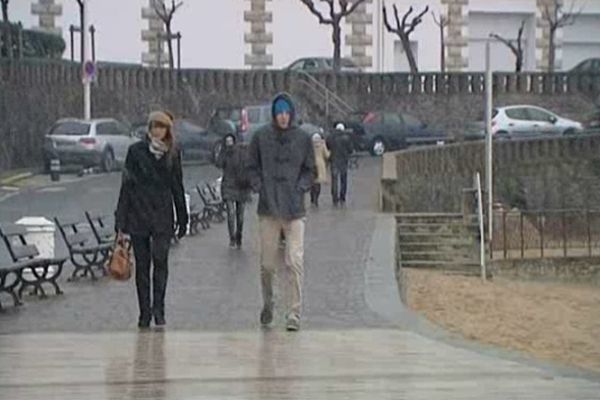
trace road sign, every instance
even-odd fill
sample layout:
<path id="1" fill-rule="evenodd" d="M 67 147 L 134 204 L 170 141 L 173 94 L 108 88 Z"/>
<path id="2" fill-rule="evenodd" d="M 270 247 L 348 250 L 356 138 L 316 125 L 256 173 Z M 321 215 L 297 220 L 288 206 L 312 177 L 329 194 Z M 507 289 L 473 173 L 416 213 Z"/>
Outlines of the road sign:
<path id="1" fill-rule="evenodd" d="M 92 61 L 86 61 L 84 65 L 83 77 L 84 83 L 95 81 L 97 72 L 96 66 L 94 62 Z"/>

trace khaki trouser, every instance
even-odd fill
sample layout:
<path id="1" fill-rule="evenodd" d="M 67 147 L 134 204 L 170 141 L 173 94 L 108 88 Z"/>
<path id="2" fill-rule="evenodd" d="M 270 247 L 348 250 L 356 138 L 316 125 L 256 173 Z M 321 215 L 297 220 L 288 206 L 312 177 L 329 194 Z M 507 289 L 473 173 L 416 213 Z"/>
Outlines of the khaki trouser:
<path id="1" fill-rule="evenodd" d="M 264 305 L 273 305 L 273 280 L 280 260 L 279 251 L 279 239 L 281 230 L 285 232 L 286 244 L 284 258 L 285 264 L 289 271 L 289 287 L 291 291 L 288 295 L 288 317 L 292 316 L 297 318 L 301 318 L 302 298 L 302 286 L 304 271 L 304 245 L 305 219 L 287 220 L 269 217 L 260 217 L 261 257 L 261 280 Z"/>

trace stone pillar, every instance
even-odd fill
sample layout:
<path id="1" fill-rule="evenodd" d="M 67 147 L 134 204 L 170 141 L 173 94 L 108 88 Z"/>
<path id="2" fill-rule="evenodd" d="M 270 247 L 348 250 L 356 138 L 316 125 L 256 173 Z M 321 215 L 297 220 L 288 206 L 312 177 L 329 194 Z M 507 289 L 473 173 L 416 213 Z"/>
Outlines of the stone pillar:
<path id="1" fill-rule="evenodd" d="M 347 34 L 345 38 L 345 44 L 351 48 L 351 58 L 356 65 L 364 70 L 373 66 L 373 55 L 368 50 L 373 48 L 373 37 L 372 33 L 373 19 L 373 13 L 368 10 L 367 6 L 372 4 L 374 0 L 368 0 L 356 9 L 354 13 L 350 15 L 346 18 L 347 26 L 351 29 L 351 33 Z"/>
<path id="2" fill-rule="evenodd" d="M 273 21 L 272 12 L 267 11 L 267 3 L 272 0 L 246 0 L 250 2 L 250 10 L 244 11 L 244 21 L 250 25 L 250 32 L 245 33 L 244 38 L 245 44 L 250 46 L 250 53 L 245 54 L 245 65 L 253 69 L 264 69 L 273 65 L 273 56 L 268 51 L 268 46 L 273 43 L 273 34 L 267 30 L 267 25 Z"/>
<path id="3" fill-rule="evenodd" d="M 34 29 L 45 32 L 60 35 L 62 34 L 62 28 L 55 25 L 55 19 L 61 16 L 63 11 L 61 4 L 55 4 L 55 0 L 37 0 L 37 3 L 32 3 L 31 10 L 32 15 L 38 16 L 39 20 L 38 25 Z"/>
<path id="4" fill-rule="evenodd" d="M 548 21 L 543 17 L 547 6 L 551 16 L 554 14 L 555 0 L 537 0 L 536 19 L 536 59 L 537 69 L 544 71 L 548 71 L 549 67 L 550 30 Z M 560 70 L 562 63 L 562 52 L 563 30 L 564 29 L 560 28 L 556 31 L 555 38 L 555 70 Z"/>
<path id="5" fill-rule="evenodd" d="M 147 0 L 147 6 L 142 8 L 142 19 L 149 21 L 148 22 L 148 28 L 141 31 L 142 41 L 147 43 L 147 51 L 142 53 L 142 63 L 147 66 L 156 67 L 163 66 L 167 66 L 169 60 L 164 39 L 159 39 L 161 35 L 165 35 L 164 25 L 162 21 L 157 15 L 153 6 L 154 0 Z"/>
<path id="6" fill-rule="evenodd" d="M 449 24 L 447 28 L 446 39 L 446 68 L 448 72 L 457 72 L 466 70 L 469 65 L 468 30 L 469 0 L 441 0 L 442 12 L 449 20 Z"/>

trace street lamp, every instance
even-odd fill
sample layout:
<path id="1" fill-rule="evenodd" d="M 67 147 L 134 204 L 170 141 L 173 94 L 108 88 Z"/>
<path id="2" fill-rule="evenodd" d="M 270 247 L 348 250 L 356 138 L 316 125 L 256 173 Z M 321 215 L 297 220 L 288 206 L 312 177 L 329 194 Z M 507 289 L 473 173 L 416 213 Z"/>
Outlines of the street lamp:
<path id="1" fill-rule="evenodd" d="M 491 40 L 489 37 L 486 41 L 485 55 L 486 59 L 485 63 L 486 67 L 485 78 L 485 101 L 486 135 L 486 158 L 485 166 L 486 174 L 486 184 L 488 204 L 488 239 L 491 244 L 493 231 L 493 151 L 492 128 L 493 96 L 493 81 L 491 59 Z"/>
<path id="2" fill-rule="evenodd" d="M 88 5 L 90 0 L 83 0 L 83 18 L 81 30 L 84 61 L 82 64 L 82 72 L 84 95 L 84 120 L 91 120 L 91 82 L 93 74 L 95 73 L 93 64 L 90 58 L 89 27 L 89 14 Z"/>

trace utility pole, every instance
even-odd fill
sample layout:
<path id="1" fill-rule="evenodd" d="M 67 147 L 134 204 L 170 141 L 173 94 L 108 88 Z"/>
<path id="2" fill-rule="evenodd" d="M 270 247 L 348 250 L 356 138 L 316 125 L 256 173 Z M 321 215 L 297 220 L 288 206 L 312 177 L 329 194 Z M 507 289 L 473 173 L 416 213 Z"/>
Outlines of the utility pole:
<path id="1" fill-rule="evenodd" d="M 91 77 L 90 71 L 86 68 L 91 62 L 89 51 L 90 50 L 89 39 L 89 10 L 88 5 L 90 0 L 83 0 L 83 18 L 81 30 L 82 40 L 82 72 L 84 96 L 84 120 L 91 120 Z"/>
<path id="2" fill-rule="evenodd" d="M 486 161 L 485 165 L 486 173 L 486 184 L 488 205 L 488 239 L 491 244 L 493 231 L 493 152 L 492 123 L 493 101 L 493 81 L 491 59 L 491 41 L 488 37 L 486 41 L 486 62 L 485 85 L 485 107 L 486 129 Z"/>

